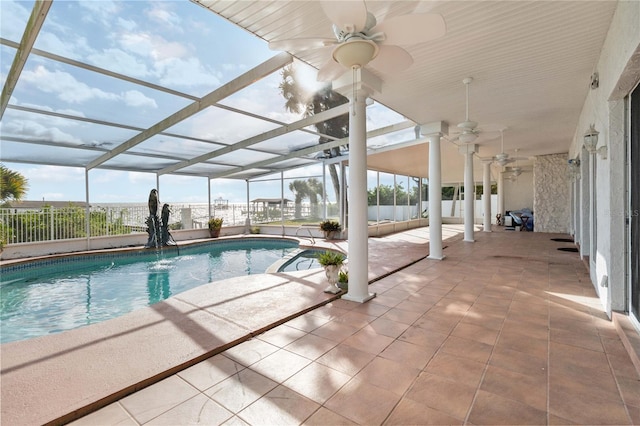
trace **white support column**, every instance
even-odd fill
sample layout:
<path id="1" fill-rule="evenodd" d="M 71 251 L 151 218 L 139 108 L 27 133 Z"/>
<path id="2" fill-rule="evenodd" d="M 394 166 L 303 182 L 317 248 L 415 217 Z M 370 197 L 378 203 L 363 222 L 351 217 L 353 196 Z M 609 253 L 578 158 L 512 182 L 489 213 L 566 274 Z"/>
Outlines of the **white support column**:
<path id="1" fill-rule="evenodd" d="M 474 242 L 474 229 L 475 213 L 474 209 L 475 201 L 475 191 L 473 169 L 473 155 L 476 151 L 476 145 L 471 144 L 460 146 L 459 151 L 465 155 L 464 180 L 464 242 Z"/>
<path id="2" fill-rule="evenodd" d="M 498 172 L 497 179 L 497 213 L 503 215 L 505 214 L 504 203 L 504 180 L 502 171 L 502 167 L 500 167 Z"/>
<path id="3" fill-rule="evenodd" d="M 483 160 L 483 205 L 484 215 L 483 228 L 483 232 L 491 232 L 491 214 L 492 216 L 491 207 L 491 172 L 490 167 L 493 160 Z"/>
<path id="4" fill-rule="evenodd" d="M 245 220 L 245 233 L 250 233 L 251 231 L 250 207 L 250 184 L 248 179 L 245 180 L 246 184 L 246 206 L 247 216 Z"/>
<path id="5" fill-rule="evenodd" d="M 442 227 L 442 200 L 441 167 L 441 155 L 440 140 L 443 133 L 435 133 L 427 136 L 429 143 L 429 180 L 428 185 L 429 199 L 428 203 L 429 215 L 429 254 L 428 259 L 441 260 L 445 258 L 443 254 Z"/>
<path id="6" fill-rule="evenodd" d="M 349 154 L 348 227 L 348 250 L 349 280 L 348 293 L 341 298 L 358 302 L 365 302 L 376 296 L 368 292 L 368 223 L 367 200 L 367 164 L 366 141 L 366 100 L 367 94 L 363 91 L 358 91 L 349 95 L 351 106 L 349 129 Z"/>

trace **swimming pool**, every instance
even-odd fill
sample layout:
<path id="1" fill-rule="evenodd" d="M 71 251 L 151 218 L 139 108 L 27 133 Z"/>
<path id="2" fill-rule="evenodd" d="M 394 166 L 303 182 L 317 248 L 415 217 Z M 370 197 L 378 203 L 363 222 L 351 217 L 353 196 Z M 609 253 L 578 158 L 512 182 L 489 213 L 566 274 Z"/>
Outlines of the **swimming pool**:
<path id="1" fill-rule="evenodd" d="M 298 249 L 298 243 L 293 241 L 256 238 L 251 239 L 219 241 L 180 247 L 179 254 L 174 246 L 161 252 L 142 250 L 121 254 L 111 253 L 66 257 L 21 266 L 4 267 L 0 276 L 0 343 L 22 340 L 72 329 L 117 317 L 142 307 L 151 305 L 187 290 L 210 282 L 250 274 L 263 273 L 274 263 Z"/>

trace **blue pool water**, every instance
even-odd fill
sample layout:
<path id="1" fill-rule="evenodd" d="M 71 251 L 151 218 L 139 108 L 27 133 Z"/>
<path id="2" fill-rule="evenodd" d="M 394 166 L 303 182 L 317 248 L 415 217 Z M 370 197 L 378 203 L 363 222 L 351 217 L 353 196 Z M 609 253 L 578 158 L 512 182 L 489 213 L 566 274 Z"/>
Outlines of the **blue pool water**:
<path id="1" fill-rule="evenodd" d="M 325 251 L 323 250 L 308 249 L 301 252 L 297 254 L 283 264 L 278 270 L 278 272 L 289 272 L 305 270 L 322 267 L 317 260 L 317 255 Z"/>
<path id="2" fill-rule="evenodd" d="M 151 305 L 187 290 L 210 282 L 249 274 L 264 273 L 269 266 L 296 250 L 298 246 L 297 242 L 251 239 L 253 240 L 216 242 L 181 248 L 178 255 L 175 247 L 160 253 L 146 251 L 119 255 L 103 255 L 65 262 L 51 263 L 42 267 L 30 267 L 17 271 L 1 272 L 0 277 L 0 342 L 5 343 L 68 330 L 117 317 L 142 307 Z"/>

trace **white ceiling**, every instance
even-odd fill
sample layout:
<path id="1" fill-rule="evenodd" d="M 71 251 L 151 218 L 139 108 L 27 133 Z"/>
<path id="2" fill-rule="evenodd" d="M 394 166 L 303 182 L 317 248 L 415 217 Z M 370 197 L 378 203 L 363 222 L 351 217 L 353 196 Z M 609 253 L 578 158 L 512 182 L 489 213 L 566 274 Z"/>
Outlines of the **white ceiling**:
<path id="1" fill-rule="evenodd" d="M 385 75 L 369 69 L 383 81 L 382 92 L 371 95 L 375 100 L 420 124 L 446 120 L 452 129 L 465 118 L 465 87 L 461 80 L 471 76 L 469 115 L 484 131 L 478 140 L 478 157 L 490 157 L 500 152 L 500 128 L 506 128 L 504 135 L 505 150 L 512 155 L 517 147 L 520 156 L 529 157 L 537 155 L 567 152 L 575 133 L 586 129 L 576 129 L 581 109 L 590 88 L 590 80 L 617 4 L 613 1 L 374 1 L 368 0 L 365 7 L 380 21 L 396 15 L 423 13 L 440 13 L 446 22 L 447 32 L 445 36 L 433 41 L 404 47 L 414 57 L 414 64 L 407 70 L 394 75 Z M 220 1 L 198 0 L 201 5 L 267 41 L 308 37 L 333 38 L 331 23 L 324 14 L 319 1 Z M 403 167 L 403 173 L 424 176 L 425 164 L 415 158 L 417 148 L 405 149 L 406 158 L 397 150 L 392 163 L 385 152 L 387 166 L 393 163 Z M 324 50 L 289 52 L 318 69 L 324 63 L 328 52 Z M 450 167 L 444 167 L 443 181 L 460 180 L 463 156 L 452 155 Z M 369 164 L 372 168 L 377 160 L 370 155 Z M 331 7 L 340 7 L 344 2 L 337 2 Z"/>

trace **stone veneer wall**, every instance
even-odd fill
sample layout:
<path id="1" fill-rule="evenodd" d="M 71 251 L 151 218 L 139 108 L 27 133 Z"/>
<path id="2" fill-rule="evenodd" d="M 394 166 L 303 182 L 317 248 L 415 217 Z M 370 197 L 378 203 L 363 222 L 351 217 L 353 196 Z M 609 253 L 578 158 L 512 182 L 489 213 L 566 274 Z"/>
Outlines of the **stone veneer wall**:
<path id="1" fill-rule="evenodd" d="M 570 189 L 567 167 L 568 153 L 537 156 L 534 163 L 533 176 L 533 183 L 534 199 L 533 203 L 534 217 L 534 231 L 539 232 L 565 233 L 569 232 L 570 214 Z"/>

